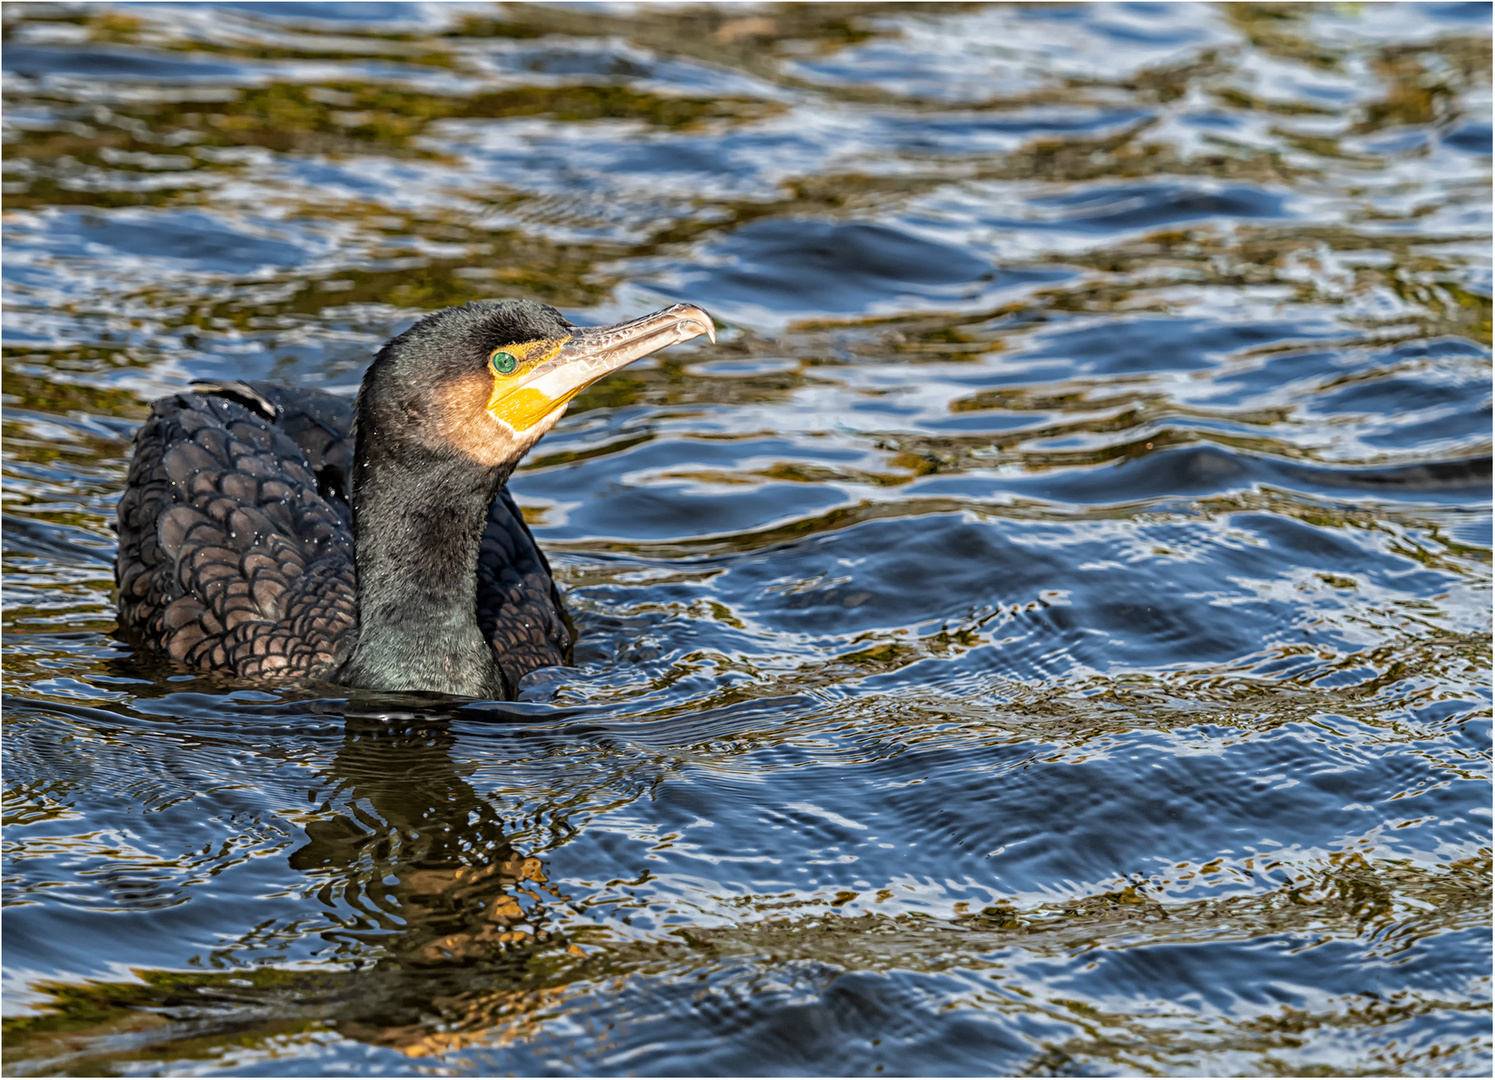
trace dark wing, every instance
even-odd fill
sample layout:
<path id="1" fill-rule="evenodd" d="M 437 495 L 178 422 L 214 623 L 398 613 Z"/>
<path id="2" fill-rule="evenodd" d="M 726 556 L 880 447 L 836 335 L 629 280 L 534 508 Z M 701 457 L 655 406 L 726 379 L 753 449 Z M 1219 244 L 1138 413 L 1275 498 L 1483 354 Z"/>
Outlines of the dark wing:
<path id="1" fill-rule="evenodd" d="M 187 664 L 248 675 L 331 677 L 353 643 L 356 625 L 354 557 L 346 503 L 330 490 L 326 496 L 298 437 L 326 425 L 336 410 L 318 397 L 305 406 L 283 410 L 265 395 L 264 385 L 226 384 L 215 393 L 181 393 L 158 401 L 138 435 L 126 489 L 119 505 L 119 551 L 116 564 L 120 623 L 150 646 Z M 347 435 L 330 432 L 321 449 L 311 440 L 330 482 Z M 291 434 L 276 421 L 283 411 L 292 421 Z M 269 388 L 281 396 L 300 393 Z"/>
<path id="2" fill-rule="evenodd" d="M 477 613 L 479 628 L 493 646 L 509 686 L 516 687 L 523 676 L 541 667 L 565 664 L 569 660 L 572 638 L 548 563 L 505 486 L 494 502 L 482 540 L 478 568 Z"/>
<path id="3" fill-rule="evenodd" d="M 350 498 L 349 483 L 354 446 L 352 430 L 354 414 L 353 400 L 318 390 L 285 387 L 263 382 L 219 381 L 198 381 L 193 384 L 196 391 L 229 397 L 273 421 L 276 427 L 298 445 L 317 480 L 319 490 L 324 497 L 346 510 Z"/>

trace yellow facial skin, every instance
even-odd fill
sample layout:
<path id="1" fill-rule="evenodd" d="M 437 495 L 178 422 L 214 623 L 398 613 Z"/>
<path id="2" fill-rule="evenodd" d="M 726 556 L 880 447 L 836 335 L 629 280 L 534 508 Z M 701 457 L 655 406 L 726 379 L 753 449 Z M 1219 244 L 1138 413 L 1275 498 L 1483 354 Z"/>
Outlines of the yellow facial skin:
<path id="1" fill-rule="evenodd" d="M 519 362 L 511 373 L 504 374 L 494 370 L 490 357 L 490 373 L 493 378 L 493 387 L 487 406 L 488 413 L 517 432 L 528 430 L 568 400 L 571 395 L 559 400 L 534 387 L 523 385 L 529 375 L 540 365 L 555 358 L 570 338 L 532 342 L 507 346 L 494 352 L 508 353 Z"/>
<path id="2" fill-rule="evenodd" d="M 714 325 L 709 315 L 694 305 L 678 304 L 626 322 L 604 327 L 577 327 L 565 337 L 503 346 L 490 355 L 490 372 L 494 381 L 486 409 L 491 417 L 519 435 L 547 421 L 553 422 L 567 403 L 584 389 L 613 371 L 670 345 L 705 334 L 715 341 Z M 493 365 L 499 354 L 507 354 L 515 359 L 514 371 L 502 372 Z"/>

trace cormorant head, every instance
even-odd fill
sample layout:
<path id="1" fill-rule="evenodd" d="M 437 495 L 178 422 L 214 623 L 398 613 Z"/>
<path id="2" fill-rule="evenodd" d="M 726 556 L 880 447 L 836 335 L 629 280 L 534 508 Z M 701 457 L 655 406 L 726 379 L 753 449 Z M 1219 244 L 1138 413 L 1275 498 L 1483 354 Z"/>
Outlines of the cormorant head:
<path id="1" fill-rule="evenodd" d="M 528 300 L 475 301 L 428 315 L 382 347 L 364 377 L 357 410 L 359 439 L 371 438 L 384 454 L 409 449 L 446 456 L 455 451 L 487 466 L 511 466 L 557 422 L 574 396 L 607 374 L 667 346 L 704 334 L 715 340 L 713 320 L 698 306 L 679 304 L 624 323 L 601 327 L 576 327 L 553 307 Z"/>

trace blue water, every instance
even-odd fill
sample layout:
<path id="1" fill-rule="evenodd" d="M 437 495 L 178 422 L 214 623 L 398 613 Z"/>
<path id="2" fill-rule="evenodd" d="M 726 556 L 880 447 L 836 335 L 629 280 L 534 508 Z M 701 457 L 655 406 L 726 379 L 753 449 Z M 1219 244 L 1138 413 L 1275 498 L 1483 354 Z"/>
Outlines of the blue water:
<path id="1" fill-rule="evenodd" d="M 1490 1040 L 1490 5 L 606 6 L 237 3 L 5 5 L 4 1060 L 6 1074 L 1490 1074 Z M 514 703 L 448 701 L 235 681 L 142 656 L 114 635 L 111 525 L 135 430 L 152 400 L 197 378 L 252 377 L 352 392 L 373 349 L 426 311 L 484 296 L 536 296 L 583 322 L 613 321 L 685 299 L 714 313 L 720 338 L 673 348 L 597 384 L 532 454 L 511 485 L 551 560 L 578 634 L 574 667 L 539 672 Z"/>

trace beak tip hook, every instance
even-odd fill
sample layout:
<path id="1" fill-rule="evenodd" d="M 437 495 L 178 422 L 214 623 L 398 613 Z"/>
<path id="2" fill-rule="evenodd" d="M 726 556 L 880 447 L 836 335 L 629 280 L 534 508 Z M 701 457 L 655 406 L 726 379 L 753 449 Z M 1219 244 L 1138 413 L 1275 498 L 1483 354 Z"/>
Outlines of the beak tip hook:
<path id="1" fill-rule="evenodd" d="M 699 332 L 704 334 L 712 344 L 716 344 L 716 333 L 713 318 L 702 309 L 694 305 L 682 305 L 687 308 L 689 322 L 699 328 Z"/>

